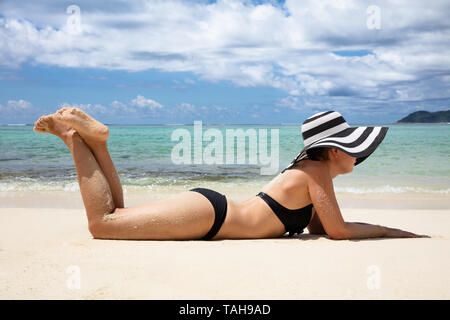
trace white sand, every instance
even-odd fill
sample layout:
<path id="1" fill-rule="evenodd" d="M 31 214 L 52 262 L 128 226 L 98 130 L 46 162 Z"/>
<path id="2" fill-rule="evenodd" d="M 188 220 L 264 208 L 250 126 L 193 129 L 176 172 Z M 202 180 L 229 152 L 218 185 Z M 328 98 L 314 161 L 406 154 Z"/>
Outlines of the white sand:
<path id="1" fill-rule="evenodd" d="M 346 220 L 381 224 L 423 234 L 431 234 L 431 239 L 378 239 L 355 241 L 336 241 L 321 237 L 304 234 L 297 238 L 253 240 L 194 241 L 138 241 L 94 240 L 89 234 L 83 208 L 41 208 L 27 206 L 26 208 L 0 208 L 0 299 L 450 299 L 450 209 L 366 209 L 344 208 L 342 212 Z"/>

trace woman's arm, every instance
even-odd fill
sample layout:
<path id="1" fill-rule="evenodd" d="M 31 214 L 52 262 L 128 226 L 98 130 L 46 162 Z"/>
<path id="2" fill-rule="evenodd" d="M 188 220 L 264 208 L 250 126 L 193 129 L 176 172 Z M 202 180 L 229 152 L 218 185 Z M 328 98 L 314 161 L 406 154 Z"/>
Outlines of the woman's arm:
<path id="1" fill-rule="evenodd" d="M 390 228 L 382 226 L 363 223 L 359 223 L 345 222 L 341 214 L 335 195 L 331 177 L 327 171 L 320 168 L 314 168 L 308 171 L 308 185 L 309 193 L 318 217 L 324 230 L 329 237 L 336 240 L 347 239 L 358 239 L 384 237 L 396 238 L 401 237 L 423 237 L 415 234 L 397 229 Z"/>
<path id="2" fill-rule="evenodd" d="M 411 232 L 406 231 L 394 228 L 387 227 L 378 225 L 377 227 L 379 227 L 384 228 L 385 232 L 383 237 L 390 238 L 421 238 L 426 237 L 430 237 L 426 235 L 421 235 L 415 234 Z M 358 229 L 362 228 L 363 227 L 371 227 L 375 226 L 367 223 L 354 222 L 353 223 L 347 222 L 347 224 L 351 226 L 350 227 L 354 226 Z"/>
<path id="3" fill-rule="evenodd" d="M 317 213 L 314 213 L 313 212 L 313 216 L 310 222 L 307 227 L 308 230 L 310 234 L 324 234 L 326 233 L 323 227 L 319 217 L 318 217 Z M 315 212 L 315 209 L 313 207 L 314 212 Z"/>

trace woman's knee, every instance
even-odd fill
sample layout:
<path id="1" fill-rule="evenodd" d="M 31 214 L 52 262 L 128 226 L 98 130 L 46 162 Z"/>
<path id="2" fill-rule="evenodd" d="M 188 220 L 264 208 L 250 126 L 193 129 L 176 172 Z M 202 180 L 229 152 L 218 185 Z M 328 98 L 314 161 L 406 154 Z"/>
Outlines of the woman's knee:
<path id="1" fill-rule="evenodd" d="M 100 233 L 100 230 L 98 222 L 89 221 L 88 225 L 88 229 L 91 234 L 95 239 L 99 237 Z"/>
<path id="2" fill-rule="evenodd" d="M 94 221 L 89 221 L 88 226 L 89 231 L 95 240 L 96 239 L 103 239 L 107 238 L 107 226 L 105 221 L 100 220 L 96 220 Z"/>
<path id="3" fill-rule="evenodd" d="M 120 208 L 115 208 L 112 212 L 104 215 L 101 218 L 91 219 L 88 222 L 88 229 L 92 236 L 96 239 L 112 239 L 113 228 L 115 229 L 111 222 L 115 220 L 119 217 L 117 214 L 126 209 Z"/>

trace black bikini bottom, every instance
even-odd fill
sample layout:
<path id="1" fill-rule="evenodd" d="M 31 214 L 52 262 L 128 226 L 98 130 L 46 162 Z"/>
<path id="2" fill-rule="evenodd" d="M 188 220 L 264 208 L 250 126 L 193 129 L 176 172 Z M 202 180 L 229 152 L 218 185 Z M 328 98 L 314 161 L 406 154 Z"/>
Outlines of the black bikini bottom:
<path id="1" fill-rule="evenodd" d="M 225 219 L 227 211 L 227 201 L 225 196 L 213 190 L 204 188 L 195 188 L 188 191 L 198 192 L 207 198 L 211 203 L 214 208 L 215 212 L 215 219 L 213 224 L 211 228 L 207 234 L 201 240 L 209 240 L 213 238 L 217 234 L 221 227 Z"/>

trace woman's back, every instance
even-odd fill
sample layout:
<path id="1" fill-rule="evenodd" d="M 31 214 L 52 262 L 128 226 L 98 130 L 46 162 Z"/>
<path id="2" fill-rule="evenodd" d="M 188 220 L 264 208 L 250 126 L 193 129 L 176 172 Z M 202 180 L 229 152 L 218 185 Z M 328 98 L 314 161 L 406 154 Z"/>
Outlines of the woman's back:
<path id="1" fill-rule="evenodd" d="M 321 165 L 318 163 L 314 163 L 314 161 L 307 160 L 297 164 L 289 170 L 287 170 L 277 176 L 264 186 L 260 191 L 267 193 L 285 207 L 292 210 L 302 208 L 311 203 L 311 199 L 308 192 L 308 173 L 311 167 L 316 167 Z"/>

